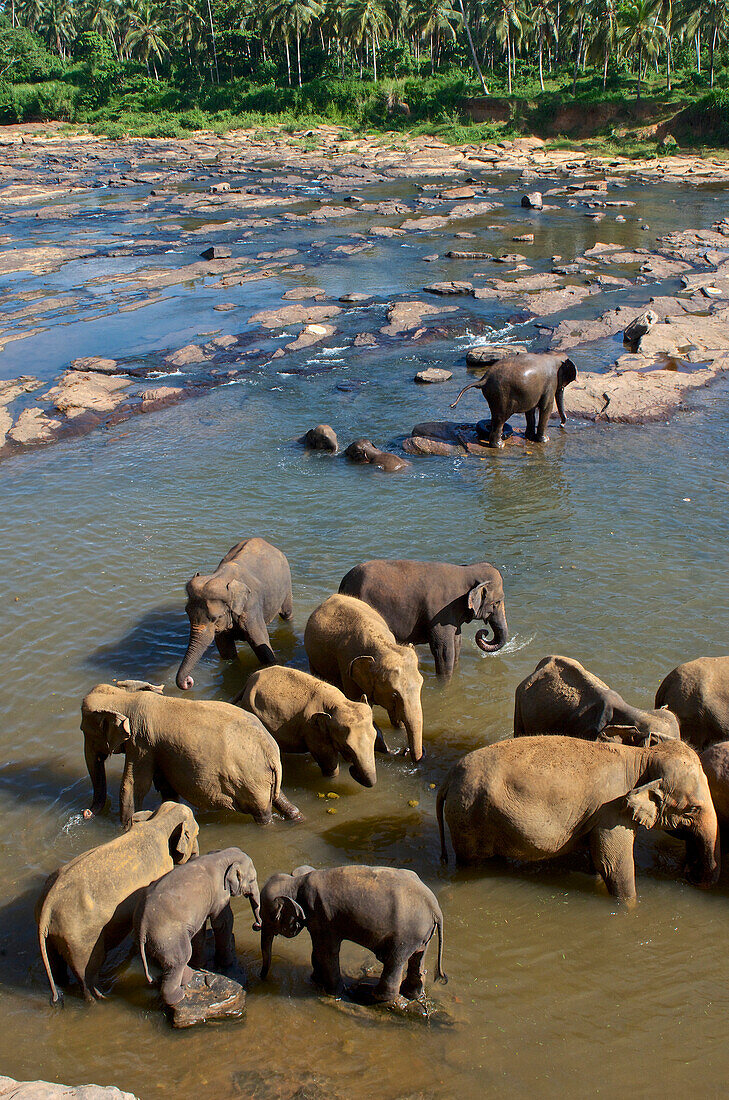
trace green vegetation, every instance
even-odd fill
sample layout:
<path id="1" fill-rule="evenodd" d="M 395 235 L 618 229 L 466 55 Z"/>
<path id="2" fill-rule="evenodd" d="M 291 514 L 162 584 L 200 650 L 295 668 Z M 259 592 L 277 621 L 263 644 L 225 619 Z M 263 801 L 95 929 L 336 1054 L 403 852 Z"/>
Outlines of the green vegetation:
<path id="1" fill-rule="evenodd" d="M 632 151 L 643 149 L 640 130 L 650 123 L 666 123 L 646 148 L 665 153 L 672 147 L 661 140 L 669 133 L 681 144 L 729 145 L 729 0 L 293 0 L 79 0 L 8 0 L 0 20 L 0 122 L 59 120 L 82 124 L 114 138 L 130 134 L 178 138 L 198 129 L 275 128 L 296 132 L 327 122 L 354 134 L 370 129 L 434 134 L 450 142 L 487 141 L 519 131 L 554 137 L 596 135 L 603 147 Z M 464 101 L 483 97 L 475 112 Z"/>

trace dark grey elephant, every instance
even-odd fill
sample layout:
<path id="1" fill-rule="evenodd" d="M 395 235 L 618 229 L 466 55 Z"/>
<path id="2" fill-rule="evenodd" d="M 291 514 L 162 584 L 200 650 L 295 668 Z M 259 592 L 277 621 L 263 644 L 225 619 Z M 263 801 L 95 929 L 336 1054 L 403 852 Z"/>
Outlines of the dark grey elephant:
<path id="1" fill-rule="evenodd" d="M 260 897 L 255 867 L 249 857 L 239 848 L 233 847 L 209 853 L 170 871 L 146 889 L 136 907 L 134 922 L 137 942 L 147 980 L 151 984 L 147 958 L 154 960 L 162 970 L 161 995 L 167 1005 L 174 1005 L 184 998 L 184 988 L 194 975 L 189 963 L 196 968 L 203 968 L 206 927 L 210 919 L 215 941 L 215 965 L 225 969 L 234 965 L 235 959 L 231 897 L 245 896 L 249 899 L 254 917 L 254 930 L 260 930 Z"/>
<path id="2" fill-rule="evenodd" d="M 279 873 L 272 875 L 261 890 L 262 950 L 262 980 L 270 970 L 273 938 L 278 934 L 292 939 L 306 927 L 312 940 L 313 980 L 329 994 L 338 994 L 343 988 L 339 960 L 341 943 L 345 940 L 359 944 L 373 952 L 384 968 L 373 996 L 376 1001 L 391 1002 L 401 994 L 409 999 L 420 997 L 424 990 L 423 960 L 430 940 L 437 930 L 439 942 L 436 977 L 443 982 L 448 980 L 442 969 L 443 930 L 442 912 L 435 896 L 413 871 L 395 868 L 350 865 L 322 870 L 303 865 L 289 874 Z"/>
<path id="3" fill-rule="evenodd" d="M 462 566 L 406 560 L 394 561 L 375 559 L 356 566 L 346 574 L 339 586 L 339 592 L 362 600 L 379 612 L 400 644 L 428 644 L 433 654 L 437 676 L 449 680 L 460 656 L 462 624 L 478 619 L 493 630 L 493 638 L 489 641 L 487 629 L 479 629 L 475 642 L 484 653 L 492 653 L 502 649 L 509 637 L 505 611 L 502 575 L 496 568 L 485 562 Z"/>
<path id="4" fill-rule="evenodd" d="M 500 359 L 489 365 L 482 378 L 465 386 L 450 408 L 454 408 L 465 392 L 472 388 L 480 389 L 491 410 L 491 427 L 488 441 L 490 446 L 499 448 L 503 446 L 503 428 L 510 417 L 516 413 L 524 413 L 527 421 L 526 438 L 538 442 L 547 442 L 546 429 L 556 401 L 562 427 L 566 421 L 563 397 L 564 388 L 576 379 L 577 371 L 574 362 L 562 353 L 527 353 Z"/>
<path id="5" fill-rule="evenodd" d="M 190 638 L 187 650 L 178 670 L 176 680 L 178 687 L 186 691 L 195 684 L 191 672 L 214 640 L 222 659 L 236 660 L 235 639 L 245 640 L 263 665 L 276 664 L 276 659 L 271 647 L 267 627 L 278 614 L 284 621 L 291 618 L 293 611 L 290 567 L 283 553 L 264 539 L 254 537 L 238 542 L 224 557 L 213 574 L 207 575 L 196 574 L 188 583 L 186 612 L 190 620 Z"/>

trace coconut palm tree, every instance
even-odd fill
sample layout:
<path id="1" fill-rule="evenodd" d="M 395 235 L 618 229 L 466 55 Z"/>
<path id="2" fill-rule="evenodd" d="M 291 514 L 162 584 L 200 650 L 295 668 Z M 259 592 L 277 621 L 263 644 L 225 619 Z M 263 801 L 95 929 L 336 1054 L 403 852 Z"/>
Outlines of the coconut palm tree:
<path id="1" fill-rule="evenodd" d="M 544 92 L 543 69 L 543 54 L 545 42 L 551 40 L 556 42 L 557 36 L 557 29 L 556 16 L 552 0 L 532 0 L 529 11 L 529 17 L 533 32 L 537 40 L 539 64 L 540 87 Z"/>
<path id="2" fill-rule="evenodd" d="M 320 0 L 274 0 L 273 4 L 268 10 L 268 17 L 280 27 L 287 26 L 294 34 L 296 39 L 297 53 L 298 83 L 301 88 L 302 86 L 300 39 L 302 31 L 308 28 L 312 21 L 321 15 L 323 6 Z"/>
<path id="3" fill-rule="evenodd" d="M 709 44 L 710 58 L 710 87 L 714 87 L 714 64 L 716 47 L 726 38 L 729 21 L 729 3 L 725 0 L 702 0 L 701 6 L 702 20 Z"/>
<path id="4" fill-rule="evenodd" d="M 621 11 L 619 17 L 622 28 L 621 41 L 625 53 L 637 59 L 637 101 L 640 101 L 643 60 L 655 57 L 665 36 L 665 31 L 658 19 L 658 7 L 660 0 L 631 0 Z"/>
<path id="5" fill-rule="evenodd" d="M 449 0 L 415 0 L 410 11 L 410 27 L 421 37 L 429 37 L 431 68 L 431 75 L 435 70 L 435 60 L 439 50 L 440 37 L 443 32 L 454 40 L 457 36 L 457 28 L 463 24 L 462 14 L 455 10 Z"/>
<path id="6" fill-rule="evenodd" d="M 34 31 L 40 24 L 44 8 L 43 0 L 15 0 L 15 11 L 18 22 Z"/>
<path id="7" fill-rule="evenodd" d="M 169 47 L 165 39 L 167 30 L 160 11 L 148 0 L 140 0 L 135 7 L 129 11 L 129 28 L 125 37 L 125 44 L 130 52 L 144 61 L 149 75 L 150 71 L 150 60 L 155 80 L 159 79 L 156 62 L 161 62 L 162 58 L 169 53 Z"/>
<path id="8" fill-rule="evenodd" d="M 203 38 L 204 18 L 195 0 L 176 0 L 171 12 L 172 20 L 172 28 L 176 41 L 185 48 L 190 66 L 193 67 L 193 62 L 199 55 Z"/>
<path id="9" fill-rule="evenodd" d="M 618 14 L 615 0 L 593 0 L 590 13 L 591 17 L 590 24 L 592 29 L 588 52 L 592 61 L 601 61 L 603 72 L 603 90 L 605 90 L 607 81 L 608 64 L 611 57 L 616 59 L 619 49 L 619 39 Z"/>
<path id="10" fill-rule="evenodd" d="M 377 83 L 377 46 L 381 35 L 386 34 L 391 30 L 390 16 L 381 0 L 346 0 L 342 16 L 342 24 L 343 32 L 350 41 L 361 49 L 362 43 L 369 41 L 372 51 L 374 79 Z"/>
<path id="11" fill-rule="evenodd" d="M 46 0 L 38 24 L 38 29 L 50 47 L 55 49 L 61 57 L 65 59 L 68 45 L 75 35 L 75 12 L 70 0 Z"/>
<path id="12" fill-rule="evenodd" d="M 499 43 L 506 52 L 508 80 L 508 94 L 512 94 L 512 67 L 515 71 L 516 48 L 530 24 L 528 16 L 522 4 L 522 0 L 495 0 L 489 14 L 486 30 Z"/>

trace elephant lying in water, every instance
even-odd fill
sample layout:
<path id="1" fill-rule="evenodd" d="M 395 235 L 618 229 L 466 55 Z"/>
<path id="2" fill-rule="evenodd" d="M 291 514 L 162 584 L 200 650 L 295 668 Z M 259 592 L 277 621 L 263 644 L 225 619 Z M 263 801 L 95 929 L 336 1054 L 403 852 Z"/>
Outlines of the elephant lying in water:
<path id="1" fill-rule="evenodd" d="M 129 828 L 136 803 L 141 804 L 153 782 L 166 798 L 182 798 L 201 809 L 251 813 L 258 824 L 269 824 L 274 809 L 291 820 L 300 820 L 302 815 L 281 792 L 282 769 L 278 745 L 256 717 L 224 702 L 163 697 L 160 689 L 139 681 L 97 685 L 83 700 L 81 729 L 84 733 L 86 761 L 93 784 L 93 804 L 84 817 L 102 811 L 106 801 L 105 759 L 113 753 L 124 753 L 126 758 L 120 793 L 120 815 L 123 826 Z"/>
<path id="2" fill-rule="evenodd" d="M 382 616 L 362 600 L 339 594 L 327 598 L 310 616 L 305 629 L 304 642 L 312 673 L 342 688 L 347 698 L 359 700 L 364 693 L 371 702 L 385 708 L 393 726 L 405 725 L 411 758 L 416 763 L 422 756 L 423 719 L 421 697 L 423 679 L 418 668 L 418 659 L 413 647 L 399 645 Z"/>
<path id="3" fill-rule="evenodd" d="M 384 967 L 374 994 L 375 1001 L 391 1002 L 401 994 L 413 1000 L 424 993 L 423 959 L 433 934 L 438 933 L 437 979 L 446 983 L 447 978 L 442 968 L 443 920 L 441 909 L 435 896 L 413 871 L 394 868 L 350 865 L 321 870 L 306 866 L 295 869 L 291 875 L 278 873 L 271 876 L 261 891 L 261 944 L 263 963 L 260 978 L 265 979 L 270 969 L 273 939 L 278 934 L 292 939 L 306 927 L 311 937 L 313 980 L 329 994 L 336 995 L 343 989 L 339 960 L 341 944 L 346 940 L 362 945 L 374 953 Z"/>
<path id="4" fill-rule="evenodd" d="M 667 675 L 659 687 L 656 696 L 656 706 L 667 706 L 677 717 L 682 737 L 698 749 L 729 739 L 729 656 L 712 658 L 704 657 L 679 665 Z"/>
<path id="5" fill-rule="evenodd" d="M 674 715 L 665 708 L 647 711 L 630 706 L 623 698 L 572 658 L 553 655 L 541 659 L 533 673 L 517 686 L 515 696 L 514 736 L 541 734 L 561 734 L 591 740 L 609 740 L 646 747 L 667 740 L 680 738 L 679 726 Z"/>
<path id="6" fill-rule="evenodd" d="M 346 574 L 339 586 L 339 592 L 362 600 L 378 611 L 400 644 L 429 644 L 434 657 L 437 676 L 449 680 L 460 656 L 462 624 L 478 619 L 493 630 L 493 640 L 489 641 L 486 629 L 477 630 L 476 643 L 483 652 L 492 653 L 502 648 L 508 640 L 502 577 L 498 570 L 486 562 L 463 566 L 406 560 L 394 561 L 375 559 L 356 566 Z"/>
<path id="7" fill-rule="evenodd" d="M 444 821 L 445 817 L 458 861 L 473 864 L 497 856 L 524 861 L 538 861 L 570 852 L 582 839 L 589 839 L 593 860 L 611 895 L 630 902 L 635 898 L 634 833 L 638 827 L 678 830 L 687 838 L 687 855 L 692 881 L 699 885 L 712 885 L 718 880 L 720 859 L 717 818 L 706 778 L 695 750 L 680 741 L 666 741 L 651 749 L 590 742 L 550 735 L 505 740 L 469 753 L 458 762 L 443 782 L 437 797 L 437 812 L 441 841 L 441 858 L 447 860 Z"/>
<path id="8" fill-rule="evenodd" d="M 80 984 L 86 1002 L 102 996 L 98 988 L 99 975 L 107 953 L 120 943 L 132 929 L 133 915 L 142 890 L 173 869 L 174 863 L 183 863 L 198 852 L 198 826 L 190 808 L 175 802 L 165 802 L 153 813 L 144 811 L 134 816 L 130 830 L 123 835 L 81 854 L 59 868 L 47 881 L 36 908 L 40 951 L 51 989 L 53 1004 L 62 1000 L 55 983 L 65 980 L 68 966 Z"/>
<path id="9" fill-rule="evenodd" d="M 499 359 L 489 366 L 480 380 L 466 385 L 450 407 L 454 409 L 467 389 L 479 388 L 488 404 L 491 412 L 490 447 L 503 448 L 503 427 L 513 414 L 524 413 L 526 417 L 526 438 L 538 442 L 549 441 L 545 431 L 556 401 L 562 427 L 566 422 L 563 398 L 563 389 L 577 378 L 577 371 L 574 362 L 562 353 L 527 353 Z"/>
<path id="10" fill-rule="evenodd" d="M 186 611 L 190 621 L 190 638 L 187 651 L 177 672 L 176 681 L 178 687 L 186 691 L 195 684 L 191 673 L 203 654 L 214 640 L 222 659 L 236 660 L 235 639 L 247 641 L 262 664 L 276 664 L 276 659 L 271 647 L 267 627 L 278 614 L 284 620 L 291 619 L 293 608 L 290 567 L 283 553 L 264 539 L 254 537 L 242 541 L 232 547 L 212 574 L 202 576 L 198 573 L 188 582 Z"/>

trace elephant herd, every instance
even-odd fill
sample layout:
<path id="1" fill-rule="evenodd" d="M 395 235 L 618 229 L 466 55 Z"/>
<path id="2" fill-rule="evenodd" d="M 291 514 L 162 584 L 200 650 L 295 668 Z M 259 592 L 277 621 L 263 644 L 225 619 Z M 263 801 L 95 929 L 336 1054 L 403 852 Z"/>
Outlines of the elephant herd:
<path id="1" fill-rule="evenodd" d="M 236 641 L 248 642 L 261 664 L 232 704 L 163 695 L 162 688 L 138 680 L 96 685 L 82 701 L 82 733 L 93 795 L 87 818 L 107 806 L 106 759 L 115 753 L 125 756 L 118 804 L 124 834 L 71 860 L 48 878 L 36 908 L 40 950 L 55 1002 L 70 969 L 89 1002 L 100 996 L 99 975 L 108 952 L 133 930 L 148 980 L 150 961 L 160 967 L 163 1002 L 176 1005 L 203 959 L 207 923 L 213 927 L 216 966 L 225 970 L 235 962 L 231 897 L 248 897 L 261 938 L 264 977 L 269 972 L 274 935 L 294 936 L 306 928 L 312 940 L 313 981 L 330 994 L 343 990 L 338 951 L 346 939 L 372 950 L 384 968 L 372 998 L 386 1002 L 423 994 L 424 956 L 431 938 L 438 933 L 437 977 L 443 981 L 443 916 L 435 896 L 412 870 L 354 865 L 317 870 L 309 865 L 272 875 L 259 892 L 256 869 L 238 847 L 199 856 L 197 823 L 190 808 L 248 813 L 260 826 L 270 823 L 274 812 L 295 823 L 303 816 L 283 792 L 282 753 L 309 753 L 324 776 L 335 776 L 343 759 L 357 782 L 369 789 L 377 782 L 376 754 L 390 752 L 373 718 L 373 706 L 384 708 L 393 726 L 404 728 L 412 762 L 422 759 L 424 726 L 417 645 L 429 644 L 439 679 L 448 681 L 459 661 L 462 625 L 480 620 L 475 643 L 486 653 L 503 649 L 509 638 L 501 573 L 494 566 L 375 560 L 354 567 L 308 619 L 303 637 L 311 673 L 276 664 L 267 629 L 275 617 L 292 618 L 291 570 L 283 553 L 262 538 L 249 538 L 234 546 L 211 575 L 196 574 L 187 586 L 190 639 L 176 681 L 185 693 L 193 687 L 194 666 L 213 641 L 224 660 L 236 658 Z M 475 864 L 496 855 L 519 861 L 545 860 L 584 846 L 610 894 L 631 905 L 636 898 L 633 842 L 639 829 L 661 828 L 684 840 L 690 881 L 709 887 L 717 881 L 720 866 L 719 821 L 729 818 L 729 657 L 699 658 L 672 671 L 658 689 L 655 710 L 638 710 L 572 658 L 545 657 L 515 691 L 514 736 L 468 753 L 453 767 L 438 790 L 436 808 L 443 861 L 448 859 L 447 828 L 457 860 Z M 153 784 L 164 801 L 154 812 L 139 809 Z"/>

